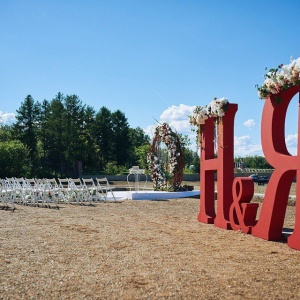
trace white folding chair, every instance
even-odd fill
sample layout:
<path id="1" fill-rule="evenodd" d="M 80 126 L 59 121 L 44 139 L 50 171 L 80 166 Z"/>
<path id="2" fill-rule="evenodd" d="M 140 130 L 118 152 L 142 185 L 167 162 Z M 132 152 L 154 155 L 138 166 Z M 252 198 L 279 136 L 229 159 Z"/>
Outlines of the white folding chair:
<path id="1" fill-rule="evenodd" d="M 83 196 L 85 200 L 85 201 L 89 201 L 90 205 L 94 199 L 95 202 L 96 201 L 98 200 L 97 193 L 97 187 L 96 187 L 92 178 L 90 179 L 86 179 L 82 178 L 83 188 Z"/>
<path id="2" fill-rule="evenodd" d="M 24 201 L 25 205 L 32 204 L 37 206 L 39 205 L 38 200 L 38 191 L 36 183 L 36 180 L 33 178 L 25 178 L 23 186 L 24 196 Z"/>
<path id="3" fill-rule="evenodd" d="M 70 204 L 70 199 L 71 199 L 69 195 L 70 195 L 71 190 L 69 186 L 70 184 L 70 180 L 67 178 L 63 178 L 65 179 L 58 178 L 59 184 L 59 194 L 58 196 L 60 200 L 64 201 L 64 203 L 69 202 Z"/>
<path id="4" fill-rule="evenodd" d="M 45 196 L 45 184 L 44 179 L 34 179 L 35 183 L 34 188 L 35 189 L 34 191 L 37 204 L 41 203 L 45 206 L 49 207 L 47 199 Z"/>
<path id="5" fill-rule="evenodd" d="M 17 190 L 15 187 L 14 178 L 7 178 L 2 180 L 3 194 L 4 192 L 3 196 L 10 197 L 12 202 L 15 203 L 22 203 L 22 201 L 21 197 L 16 197 Z"/>
<path id="6" fill-rule="evenodd" d="M 25 180 L 22 176 L 22 178 L 6 178 L 7 184 L 8 184 L 8 188 L 13 190 L 14 192 L 14 202 L 20 204 L 25 204 L 25 187 L 26 185 Z"/>
<path id="7" fill-rule="evenodd" d="M 38 198 L 38 200 L 41 200 L 46 207 L 51 208 L 50 204 L 53 203 L 56 205 L 56 208 L 60 208 L 58 206 L 58 199 L 57 195 L 53 192 L 53 189 L 51 183 L 46 179 L 36 179 L 36 186 Z"/>
<path id="8" fill-rule="evenodd" d="M 14 191 L 10 186 L 9 182 L 8 181 L 3 179 L 4 180 L 0 180 L 0 195 L 1 201 L 3 204 L 3 209 L 9 209 L 9 203 L 11 204 L 13 211 L 17 208 L 15 208 L 14 200 L 15 198 Z"/>
<path id="9" fill-rule="evenodd" d="M 53 179 L 45 179 L 45 191 L 46 197 L 47 197 L 49 202 L 51 202 L 55 203 L 57 208 L 59 209 L 58 203 L 60 199 L 60 189 L 58 184 L 55 178 L 51 178 Z"/>
<path id="10" fill-rule="evenodd" d="M 104 201 L 111 200 L 107 198 L 111 198 L 112 197 L 116 202 L 116 199 L 113 192 L 113 188 L 110 185 L 106 177 L 103 178 L 96 178 L 97 186 L 97 193 L 100 197 L 104 198 Z"/>
<path id="11" fill-rule="evenodd" d="M 84 200 L 84 189 L 81 181 L 78 177 L 78 179 L 69 179 L 69 188 L 70 190 L 69 197 L 71 197 L 71 201 L 75 200 L 77 204 L 82 204 Z"/>

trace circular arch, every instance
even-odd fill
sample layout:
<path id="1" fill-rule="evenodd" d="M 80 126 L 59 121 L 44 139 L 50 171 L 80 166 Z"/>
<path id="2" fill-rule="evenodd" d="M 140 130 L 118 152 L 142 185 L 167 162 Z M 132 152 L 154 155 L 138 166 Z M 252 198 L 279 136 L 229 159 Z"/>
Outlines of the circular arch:
<path id="1" fill-rule="evenodd" d="M 148 162 L 148 166 L 154 186 L 154 190 L 175 190 L 179 188 L 183 179 L 183 174 L 184 162 L 183 153 L 180 141 L 178 135 L 172 131 L 170 127 L 166 122 L 161 125 L 157 126 L 155 130 L 155 134 L 152 142 L 151 149 L 148 154 L 147 160 Z M 166 162 L 162 163 L 161 158 L 159 156 L 160 146 L 161 142 L 165 144 L 167 149 L 168 158 Z"/>

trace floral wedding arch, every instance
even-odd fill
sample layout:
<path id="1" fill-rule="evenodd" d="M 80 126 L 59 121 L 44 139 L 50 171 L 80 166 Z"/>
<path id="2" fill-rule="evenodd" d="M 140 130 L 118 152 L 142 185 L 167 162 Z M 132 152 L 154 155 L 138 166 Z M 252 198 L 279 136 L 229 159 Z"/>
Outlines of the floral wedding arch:
<path id="1" fill-rule="evenodd" d="M 148 168 L 153 182 L 154 190 L 171 191 L 177 190 L 180 186 L 183 178 L 183 173 L 184 163 L 183 154 L 180 141 L 177 134 L 173 131 L 167 123 L 163 123 L 163 124 L 156 127 L 154 136 L 150 151 L 147 156 Z M 167 157 L 166 162 L 162 160 L 159 154 L 162 151 L 163 151 L 166 157 Z M 161 151 L 161 143 L 165 143 L 166 149 Z"/>

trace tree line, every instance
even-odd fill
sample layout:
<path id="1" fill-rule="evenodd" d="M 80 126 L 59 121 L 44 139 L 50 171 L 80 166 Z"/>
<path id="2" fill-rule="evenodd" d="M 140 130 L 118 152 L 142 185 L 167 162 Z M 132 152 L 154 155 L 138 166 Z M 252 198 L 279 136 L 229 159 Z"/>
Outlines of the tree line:
<path id="1" fill-rule="evenodd" d="M 235 162 L 235 166 L 237 166 L 243 169 L 243 168 L 262 169 L 272 169 L 273 167 L 269 164 L 265 158 L 266 157 L 256 155 L 254 156 L 239 157 L 235 157 L 234 162 Z"/>
<path id="2" fill-rule="evenodd" d="M 146 153 L 149 147 L 150 137 L 140 128 L 130 128 L 124 113 L 119 110 L 112 112 L 103 105 L 97 113 L 93 107 L 84 105 L 77 95 L 65 95 L 58 93 L 52 101 L 45 100 L 41 102 L 35 101 L 30 94 L 25 99 L 16 113 L 16 122 L 11 125 L 0 126 L 0 177 L 21 176 L 43 177 L 60 176 L 74 177 L 78 176 L 78 170 L 82 164 L 85 173 L 110 168 L 128 167 L 137 164 L 141 165 L 145 164 Z"/>
<path id="3" fill-rule="evenodd" d="M 16 176 L 16 177 L 78 177 L 80 166 L 87 173 L 103 171 L 108 174 L 114 174 L 128 171 L 131 166 L 138 165 L 142 168 L 147 168 L 146 156 L 150 148 L 150 138 L 140 127 L 131 128 L 124 113 L 119 110 L 113 112 L 103 105 L 97 112 L 93 107 L 84 105 L 77 95 L 65 95 L 59 93 L 51 100 L 35 101 L 30 94 L 25 98 L 20 107 L 16 112 L 16 122 L 11 125 L 0 126 L 0 178 Z M 185 166 L 184 173 L 199 173 L 200 166 L 198 153 L 189 149 L 190 141 L 186 135 L 179 134 L 184 156 Z M 266 169 L 271 167 L 266 161 L 264 157 L 258 156 L 249 156 L 245 157 L 235 157 L 235 163 L 242 162 L 245 167 Z"/>

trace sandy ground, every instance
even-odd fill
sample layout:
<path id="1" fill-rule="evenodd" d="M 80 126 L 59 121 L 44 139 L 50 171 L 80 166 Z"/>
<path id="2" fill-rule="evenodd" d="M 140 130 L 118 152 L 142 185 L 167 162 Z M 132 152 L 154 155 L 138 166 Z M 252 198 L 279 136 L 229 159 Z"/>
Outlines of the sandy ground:
<path id="1" fill-rule="evenodd" d="M 300 299 L 300 252 L 289 248 L 285 241 L 275 242 L 266 241 L 240 232 L 223 230 L 197 221 L 199 206 L 199 199 L 185 198 L 187 199 L 171 199 L 167 201 L 127 201 L 116 203 L 98 203 L 93 206 L 82 206 L 61 204 L 59 210 L 39 207 L 18 206 L 15 212 L 0 210 L 0 299 Z M 285 227 L 293 228 L 295 207 L 288 206 Z"/>

